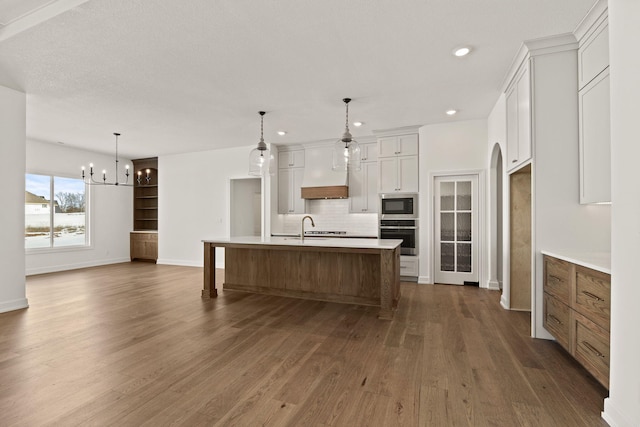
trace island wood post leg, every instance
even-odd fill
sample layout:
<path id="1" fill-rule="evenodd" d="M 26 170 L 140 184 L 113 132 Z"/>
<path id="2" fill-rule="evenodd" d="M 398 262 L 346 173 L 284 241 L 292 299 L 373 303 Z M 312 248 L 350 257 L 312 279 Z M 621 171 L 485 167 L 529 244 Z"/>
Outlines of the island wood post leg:
<path id="1" fill-rule="evenodd" d="M 396 270 L 395 261 L 395 251 L 389 250 L 380 250 L 380 290 L 381 306 L 378 318 L 388 320 L 392 320 L 394 315 L 394 305 L 393 301 L 394 297 L 393 292 Z"/>
<path id="2" fill-rule="evenodd" d="M 206 299 L 215 298 L 217 297 L 216 281 L 215 276 L 216 276 L 215 265 L 215 246 L 209 243 L 204 243 L 204 287 L 202 291 L 202 298 Z"/>

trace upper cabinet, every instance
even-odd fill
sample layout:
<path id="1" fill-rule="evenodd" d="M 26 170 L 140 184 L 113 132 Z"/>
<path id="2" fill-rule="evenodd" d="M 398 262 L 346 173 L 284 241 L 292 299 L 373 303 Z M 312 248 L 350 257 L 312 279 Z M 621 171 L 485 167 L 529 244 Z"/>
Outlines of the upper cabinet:
<path id="1" fill-rule="evenodd" d="M 607 15 L 606 10 L 598 15 L 585 30 L 579 42 L 578 57 L 579 95 L 578 93 L 579 121 L 580 185 L 580 203 L 584 204 L 593 203 L 607 203 L 611 201 L 611 163 L 609 62 L 608 47 L 609 43 Z"/>
<path id="2" fill-rule="evenodd" d="M 508 158 L 507 170 L 511 171 L 517 169 L 531 159 L 531 77 L 529 60 L 525 60 L 517 72 L 513 80 L 507 89 L 506 95 L 507 123 L 507 160 Z"/>
<path id="3" fill-rule="evenodd" d="M 374 162 L 378 160 L 378 144 L 374 142 L 372 143 L 366 143 L 360 144 L 361 154 L 361 162 Z"/>
<path id="4" fill-rule="evenodd" d="M 411 134 L 407 135 L 403 135 L 379 138 L 378 143 L 378 154 L 380 158 L 401 156 L 414 155 L 418 154 L 418 134 Z"/>
<path id="5" fill-rule="evenodd" d="M 291 151 L 282 151 L 278 153 L 278 168 L 281 169 L 303 167 L 305 166 L 305 150 L 293 150 Z"/>
<path id="6" fill-rule="evenodd" d="M 418 192 L 418 134 L 415 133 L 392 136 L 386 136 L 378 138 L 378 168 L 379 193 L 405 192 Z"/>

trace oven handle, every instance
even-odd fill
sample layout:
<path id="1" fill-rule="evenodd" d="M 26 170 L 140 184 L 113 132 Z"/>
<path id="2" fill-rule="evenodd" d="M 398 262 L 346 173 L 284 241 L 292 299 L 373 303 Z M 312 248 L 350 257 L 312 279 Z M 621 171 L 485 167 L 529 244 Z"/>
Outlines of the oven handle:
<path id="1" fill-rule="evenodd" d="M 378 228 L 383 229 L 393 229 L 397 230 L 410 229 L 418 229 L 418 227 L 414 226 L 413 227 L 407 226 L 381 226 Z"/>

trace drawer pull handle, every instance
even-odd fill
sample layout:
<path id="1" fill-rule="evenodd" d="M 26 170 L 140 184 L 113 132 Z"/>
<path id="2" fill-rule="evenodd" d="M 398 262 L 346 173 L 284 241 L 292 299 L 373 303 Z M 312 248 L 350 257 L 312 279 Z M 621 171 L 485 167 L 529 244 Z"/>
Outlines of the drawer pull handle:
<path id="1" fill-rule="evenodd" d="M 564 323 L 562 322 L 558 319 L 558 318 L 551 314 L 548 314 L 548 318 L 549 318 L 555 322 L 556 323 L 561 325 Z"/>
<path id="2" fill-rule="evenodd" d="M 603 301 L 605 300 L 601 298 L 594 294 L 587 291 L 582 291 L 582 295 L 583 294 L 592 299 L 598 301 Z"/>
<path id="3" fill-rule="evenodd" d="M 590 351 L 597 356 L 603 358 L 606 356 L 600 352 L 594 347 L 586 341 L 582 341 L 582 344 Z"/>
<path id="4" fill-rule="evenodd" d="M 559 277 L 551 274 L 550 273 L 549 278 L 554 280 L 555 281 L 563 282 L 561 281 L 563 280 Z"/>

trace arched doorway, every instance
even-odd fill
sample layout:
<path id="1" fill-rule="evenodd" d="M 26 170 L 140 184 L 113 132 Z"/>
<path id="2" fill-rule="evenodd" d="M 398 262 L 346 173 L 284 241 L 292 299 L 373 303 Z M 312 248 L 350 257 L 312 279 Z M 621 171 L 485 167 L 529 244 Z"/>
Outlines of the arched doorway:
<path id="1" fill-rule="evenodd" d="M 508 295 L 504 296 L 509 290 L 503 288 L 503 200 L 503 175 L 504 175 L 502 151 L 499 143 L 495 143 L 492 150 L 489 171 L 490 169 L 490 205 L 489 209 L 490 213 L 489 264 L 489 280 L 487 286 L 490 289 L 503 289 L 503 301 L 509 301 Z"/>

